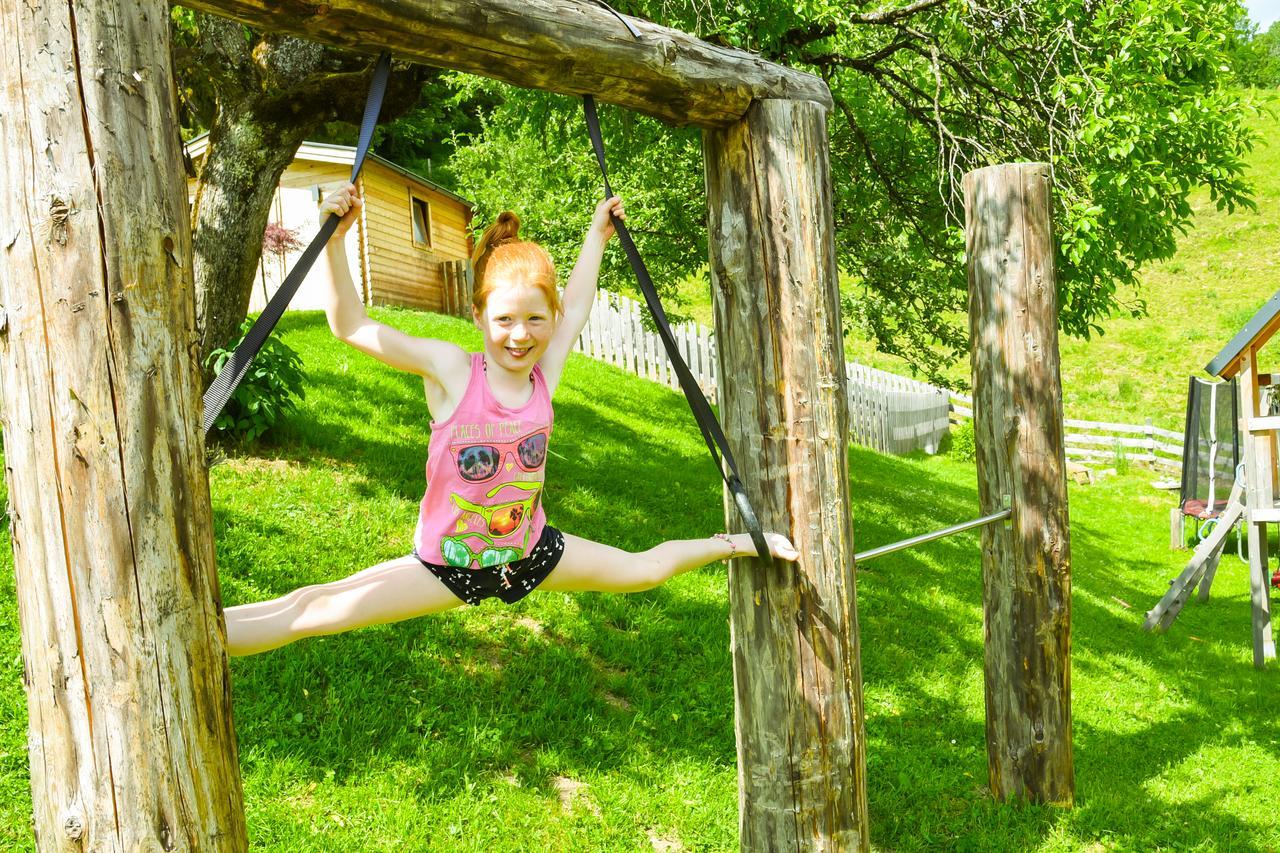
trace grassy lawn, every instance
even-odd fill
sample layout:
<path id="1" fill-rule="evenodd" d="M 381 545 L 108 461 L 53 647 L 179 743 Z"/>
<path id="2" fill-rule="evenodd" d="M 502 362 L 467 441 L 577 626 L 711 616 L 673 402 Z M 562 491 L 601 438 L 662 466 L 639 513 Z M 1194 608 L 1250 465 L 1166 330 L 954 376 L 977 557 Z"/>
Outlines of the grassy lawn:
<path id="1" fill-rule="evenodd" d="M 538 593 L 514 607 L 486 606 L 313 640 L 232 662 L 234 705 L 250 833 L 255 849 L 282 851 L 385 850 L 735 850 L 737 843 L 733 702 L 724 566 L 714 566 L 635 596 Z M 1078 805 L 1073 811 L 993 803 L 985 793 L 980 562 L 975 535 L 967 534 L 869 563 L 858 579 L 873 841 L 882 850 L 1274 850 L 1280 847 L 1280 810 L 1273 793 L 1280 769 L 1280 675 L 1252 669 L 1246 575 L 1241 562 L 1224 558 L 1210 603 L 1191 603 L 1168 636 L 1147 636 L 1138 626 L 1184 558 L 1167 550 L 1167 493 L 1154 492 L 1135 474 L 1071 490 L 1074 589 L 1073 682 Z M 320 314 L 286 316 L 283 337 L 302 354 L 311 378 L 305 408 L 265 446 L 232 455 L 210 471 L 221 587 L 227 606 L 282 594 L 298 585 L 331 580 L 408 551 L 421 489 L 428 436 L 421 384 L 332 341 Z M 669 537 L 705 536 L 721 525 L 721 487 L 681 395 L 574 355 L 560 387 L 545 506 L 550 523 L 577 534 L 635 550 Z M 891 458 L 850 450 L 855 529 L 860 549 L 976 515 L 974 467 L 949 457 Z M 0 555 L 0 849 L 32 850 L 26 752 L 26 721 L 8 526 Z M 413 334 L 444 337 L 476 350 L 479 333 L 461 320 L 382 309 L 375 315 Z"/>

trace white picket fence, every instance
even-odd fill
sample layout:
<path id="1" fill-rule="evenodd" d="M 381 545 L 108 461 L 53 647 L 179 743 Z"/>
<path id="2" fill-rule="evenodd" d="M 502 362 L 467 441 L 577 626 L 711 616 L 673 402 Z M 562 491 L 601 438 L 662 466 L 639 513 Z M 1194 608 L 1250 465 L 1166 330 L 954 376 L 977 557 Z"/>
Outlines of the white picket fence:
<path id="1" fill-rule="evenodd" d="M 624 296 L 599 290 L 589 318 L 575 345 L 575 350 L 598 360 L 614 365 L 631 373 L 679 389 L 679 380 L 672 369 L 662 342 L 657 333 L 646 329 L 642 321 L 641 303 Z M 671 325 L 679 351 L 706 397 L 714 402 L 717 386 L 717 362 L 714 338 L 710 330 L 692 322 Z"/>
<path id="2" fill-rule="evenodd" d="M 852 362 L 846 362 L 847 389 L 851 439 L 857 443 L 887 453 L 902 454 L 923 448 L 927 453 L 936 453 L 949 428 L 949 399 L 947 391 L 930 384 Z"/>
<path id="3" fill-rule="evenodd" d="M 851 441 L 883 452 L 901 454 L 917 449 L 935 453 L 952 422 L 972 418 L 972 397 L 850 361 L 846 366 Z M 574 347 L 576 351 L 673 388 L 680 387 L 658 334 L 643 327 L 641 303 L 621 295 L 599 291 L 587 324 Z M 1183 435 L 1154 426 L 1149 418 L 1142 426 L 1068 419 L 1064 422 L 1067 457 L 1097 464 L 1126 460 L 1143 462 L 1180 472 Z M 717 362 L 714 336 L 710 330 L 695 323 L 682 323 L 671 327 L 681 353 L 706 397 L 715 402 L 717 386 Z"/>
<path id="4" fill-rule="evenodd" d="M 854 363 L 846 363 L 851 439 L 858 443 L 887 453 L 905 453 L 920 447 L 931 453 L 936 452 L 948 428 L 948 400 L 946 392 L 928 384 Z M 676 389 L 680 386 L 658 334 L 643 327 L 641 303 L 624 296 L 599 290 L 589 320 L 575 346 L 576 351 Z M 682 323 L 671 327 L 681 353 L 704 394 L 714 402 L 717 389 L 717 362 L 714 336 L 710 330 L 695 323 Z"/>
<path id="5" fill-rule="evenodd" d="M 1150 417 L 1142 425 L 1122 424 L 1069 419 L 1064 420 L 1065 451 L 1068 458 L 1096 464 L 1118 462 L 1122 457 L 1129 461 L 1141 461 L 1173 471 L 1181 472 L 1183 451 L 1183 434 L 1154 426 Z M 972 418 L 972 400 L 970 396 L 951 391 L 950 396 L 953 417 L 957 420 Z"/>

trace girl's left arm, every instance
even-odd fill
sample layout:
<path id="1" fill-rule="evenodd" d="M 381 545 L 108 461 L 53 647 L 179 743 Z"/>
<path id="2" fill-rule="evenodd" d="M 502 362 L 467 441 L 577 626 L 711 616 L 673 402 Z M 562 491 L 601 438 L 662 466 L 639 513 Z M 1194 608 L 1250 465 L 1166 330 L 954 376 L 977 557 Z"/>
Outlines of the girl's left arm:
<path id="1" fill-rule="evenodd" d="M 610 216 L 626 219 L 621 198 L 614 196 L 599 203 L 596 208 L 577 261 L 570 275 L 562 297 L 563 315 L 541 361 L 542 371 L 549 388 L 554 392 L 568 356 L 589 318 L 596 293 L 599 273 L 605 247 L 616 232 Z"/>

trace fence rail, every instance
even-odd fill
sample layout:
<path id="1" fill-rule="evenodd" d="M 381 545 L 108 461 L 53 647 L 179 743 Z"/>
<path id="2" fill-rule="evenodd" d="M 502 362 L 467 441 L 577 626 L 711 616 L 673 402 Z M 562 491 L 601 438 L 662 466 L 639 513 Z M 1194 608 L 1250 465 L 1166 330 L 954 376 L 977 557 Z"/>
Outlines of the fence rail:
<path id="1" fill-rule="evenodd" d="M 920 448 L 935 453 L 951 424 L 973 418 L 971 396 L 849 361 L 846 369 L 851 441 L 883 452 L 901 454 Z M 574 350 L 675 389 L 680 386 L 657 333 L 645 328 L 641 303 L 619 294 L 600 291 Z M 1124 459 L 1143 462 L 1180 472 L 1183 434 L 1153 426 L 1151 419 L 1140 425 L 1065 419 L 1065 447 L 1068 458 L 1095 462 Z M 717 362 L 714 336 L 710 330 L 693 322 L 671 326 L 680 351 L 704 394 L 714 402 L 717 390 Z"/>
<path id="2" fill-rule="evenodd" d="M 1140 461 L 1174 471 L 1181 472 L 1183 451 L 1183 434 L 1154 426 L 1148 417 L 1143 425 L 1125 424 L 1069 419 L 1064 420 L 1065 451 L 1068 458 L 1095 461 L 1118 460 L 1122 457 L 1129 461 Z M 952 419 L 957 422 L 972 418 L 972 397 L 950 390 Z"/>

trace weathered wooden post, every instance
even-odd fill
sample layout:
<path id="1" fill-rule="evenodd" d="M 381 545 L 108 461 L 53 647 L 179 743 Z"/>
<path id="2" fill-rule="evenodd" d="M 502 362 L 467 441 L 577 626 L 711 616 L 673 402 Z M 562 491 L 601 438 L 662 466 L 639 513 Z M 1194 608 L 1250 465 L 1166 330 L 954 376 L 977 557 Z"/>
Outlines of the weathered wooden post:
<path id="1" fill-rule="evenodd" d="M 865 747 L 854 577 L 852 522 L 848 509 L 848 414 L 835 259 L 825 106 L 806 101 L 757 100 L 738 123 L 705 133 L 711 269 L 720 365 L 720 405 L 726 432 L 764 527 L 788 531 L 802 556 L 799 563 L 766 571 L 754 560 L 734 560 L 729 575 L 740 792 L 740 844 L 743 851 L 868 850 Z"/>
<path id="2" fill-rule="evenodd" d="M 1054 254 L 1050 206 L 1050 171 L 1046 163 L 996 165 L 969 173 L 964 178 L 975 432 L 981 510 L 985 515 L 1011 505 L 1012 517 L 1006 524 L 985 526 L 982 537 L 984 604 L 986 729 L 991 790 L 1000 799 L 1016 797 L 1070 806 L 1074 798 L 1070 693 L 1070 558 Z"/>
<path id="3" fill-rule="evenodd" d="M 0 160 L 0 368 L 3 379 L 3 433 L 29 720 L 29 756 L 37 844 L 40 850 L 243 850 L 247 845 L 213 551 L 210 499 L 204 465 L 195 341 L 189 223 L 170 76 L 168 4 L 157 0 L 57 4 L 0 0 L 0 27 L 5 83 L 0 94 L 0 127 L 6 156 Z"/>

